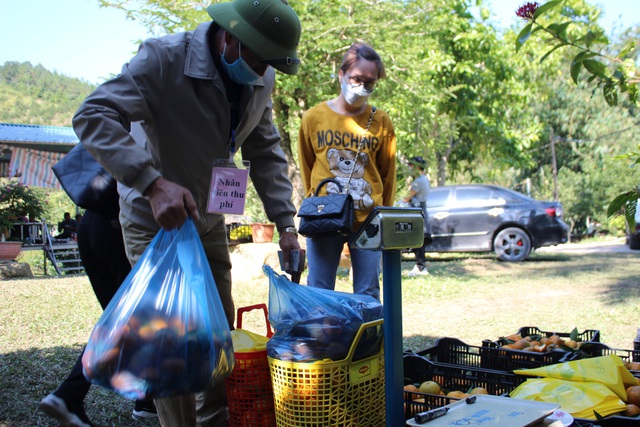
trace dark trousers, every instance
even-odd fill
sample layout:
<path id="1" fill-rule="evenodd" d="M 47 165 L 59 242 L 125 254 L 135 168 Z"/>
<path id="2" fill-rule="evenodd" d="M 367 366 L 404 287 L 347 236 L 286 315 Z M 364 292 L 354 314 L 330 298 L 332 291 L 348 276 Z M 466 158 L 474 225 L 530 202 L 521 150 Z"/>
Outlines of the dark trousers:
<path id="1" fill-rule="evenodd" d="M 420 246 L 422 247 L 417 248 L 413 248 L 412 251 L 414 253 L 416 261 L 416 265 L 420 267 L 425 267 L 426 265 L 425 250 L 425 245 Z"/>
<path id="2" fill-rule="evenodd" d="M 431 239 L 431 228 L 429 224 L 429 219 L 427 211 L 427 206 L 426 202 L 421 202 L 420 206 L 423 211 L 424 221 L 424 226 L 425 244 L 418 248 L 413 248 L 412 251 L 414 253 L 416 260 L 416 265 L 421 269 L 426 266 L 425 250 L 425 246 L 431 242 L 427 240 L 427 234 Z"/>
<path id="3" fill-rule="evenodd" d="M 94 212 L 86 211 L 78 227 L 77 237 L 80 256 L 94 292 L 100 304 L 104 310 L 132 268 L 126 256 L 122 236 L 117 217 L 108 217 Z M 77 405 L 81 406 L 84 399 L 89 390 L 91 383 L 84 377 L 82 369 L 82 359 L 84 349 L 67 378 L 54 393 L 65 400 L 71 411 Z"/>

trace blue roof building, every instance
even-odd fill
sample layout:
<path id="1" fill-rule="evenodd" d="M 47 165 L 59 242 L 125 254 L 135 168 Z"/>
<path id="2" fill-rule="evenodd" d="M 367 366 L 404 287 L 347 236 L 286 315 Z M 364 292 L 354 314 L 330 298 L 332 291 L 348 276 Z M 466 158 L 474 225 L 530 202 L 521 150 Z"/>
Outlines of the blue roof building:
<path id="1" fill-rule="evenodd" d="M 50 168 L 75 146 L 80 143 L 72 127 L 43 126 L 20 124 L 0 123 L 0 176 L 16 178 L 25 185 L 34 185 L 43 187 L 60 188 L 59 183 Z"/>
<path id="2" fill-rule="evenodd" d="M 0 123 L 0 144 L 17 146 L 39 150 L 66 153 L 78 144 L 79 140 L 72 127 L 67 127 L 45 126 L 20 124 Z"/>

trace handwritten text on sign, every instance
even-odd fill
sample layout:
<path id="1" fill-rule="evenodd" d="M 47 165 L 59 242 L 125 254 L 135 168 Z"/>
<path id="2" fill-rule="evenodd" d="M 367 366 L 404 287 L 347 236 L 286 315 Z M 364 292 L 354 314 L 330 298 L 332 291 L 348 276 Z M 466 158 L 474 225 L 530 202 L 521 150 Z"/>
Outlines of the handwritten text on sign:
<path id="1" fill-rule="evenodd" d="M 213 171 L 207 210 L 210 213 L 237 214 L 242 215 L 244 211 L 248 178 L 248 170 L 246 169 L 215 167 Z"/>

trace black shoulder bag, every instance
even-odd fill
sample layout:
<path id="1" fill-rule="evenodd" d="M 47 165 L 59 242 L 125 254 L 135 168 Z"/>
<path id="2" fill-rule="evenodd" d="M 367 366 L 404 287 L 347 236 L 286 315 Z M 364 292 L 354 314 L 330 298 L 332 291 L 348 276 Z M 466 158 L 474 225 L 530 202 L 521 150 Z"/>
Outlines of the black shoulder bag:
<path id="1" fill-rule="evenodd" d="M 355 169 L 357 159 L 364 144 L 364 139 L 370 127 L 376 108 L 372 107 L 371 114 L 364 134 L 359 145 L 347 183 L 346 188 L 343 189 L 339 182 L 333 178 L 324 179 L 318 184 L 314 195 L 303 200 L 297 215 L 300 219 L 299 233 L 305 237 L 344 236 L 350 234 L 353 222 L 354 210 L 353 199 L 348 192 L 350 180 Z M 324 196 L 318 196 L 323 185 L 332 182 L 338 187 L 339 194 L 328 194 Z"/>
<path id="2" fill-rule="evenodd" d="M 106 172 L 80 142 L 60 160 L 52 168 L 61 185 L 72 201 L 82 208 L 103 214 L 118 213 L 118 197 L 116 181 Z"/>

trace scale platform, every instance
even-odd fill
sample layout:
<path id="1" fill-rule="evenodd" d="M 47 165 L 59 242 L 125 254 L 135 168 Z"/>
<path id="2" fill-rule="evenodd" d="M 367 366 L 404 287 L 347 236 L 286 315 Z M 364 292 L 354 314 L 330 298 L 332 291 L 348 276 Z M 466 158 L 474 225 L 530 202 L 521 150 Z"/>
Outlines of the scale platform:
<path id="1" fill-rule="evenodd" d="M 522 427 L 531 426 L 547 417 L 561 406 L 557 404 L 490 395 L 476 395 L 476 402 L 469 404 L 463 399 L 444 406 L 449 408 L 448 412 L 444 415 L 421 424 L 412 419 L 406 421 L 406 425 L 414 427 L 435 427 L 472 426 L 495 427 Z"/>

